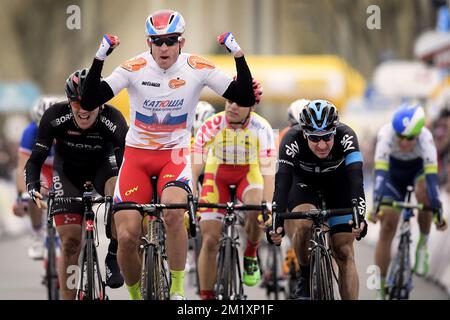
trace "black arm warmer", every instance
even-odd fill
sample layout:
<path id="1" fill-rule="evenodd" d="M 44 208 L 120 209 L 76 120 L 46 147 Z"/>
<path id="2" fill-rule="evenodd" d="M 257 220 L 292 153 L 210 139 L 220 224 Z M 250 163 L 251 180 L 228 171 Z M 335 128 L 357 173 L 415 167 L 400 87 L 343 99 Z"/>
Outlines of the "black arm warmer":
<path id="1" fill-rule="evenodd" d="M 255 103 L 255 99 L 253 91 L 252 76 L 244 57 L 235 58 L 237 74 L 236 80 L 232 81 L 226 91 L 224 92 L 223 97 L 244 107 L 252 107 Z"/>
<path id="2" fill-rule="evenodd" d="M 101 73 L 103 66 L 104 61 L 94 59 L 94 60 L 86 78 L 86 81 L 83 88 L 81 104 L 84 110 L 91 111 L 100 106 L 115 96 L 110 86 L 106 82 L 101 80 Z"/>
<path id="3" fill-rule="evenodd" d="M 348 175 L 348 181 L 351 195 L 352 199 L 356 199 L 358 202 L 358 206 L 360 209 L 363 208 L 364 212 L 359 211 L 362 216 L 365 216 L 366 207 L 365 200 L 365 195 L 364 190 L 363 179 L 362 162 L 357 162 L 353 163 L 346 167 Z"/>
<path id="4" fill-rule="evenodd" d="M 33 189 L 40 190 L 40 177 L 41 169 L 48 155 L 50 150 L 47 146 L 39 145 L 35 144 L 32 151 L 31 155 L 27 162 L 25 166 L 25 181 L 27 190 Z"/>

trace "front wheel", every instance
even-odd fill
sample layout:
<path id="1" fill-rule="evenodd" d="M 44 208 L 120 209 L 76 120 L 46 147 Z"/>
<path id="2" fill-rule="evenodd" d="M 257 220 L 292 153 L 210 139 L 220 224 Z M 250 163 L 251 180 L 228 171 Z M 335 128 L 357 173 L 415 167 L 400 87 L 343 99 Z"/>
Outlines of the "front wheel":
<path id="1" fill-rule="evenodd" d="M 310 283 L 311 299 L 316 300 L 334 300 L 334 298 L 332 268 L 331 258 L 329 254 L 323 248 L 317 247 L 311 252 L 310 271 Z"/>
<path id="2" fill-rule="evenodd" d="M 54 228 L 48 228 L 47 233 L 46 244 L 47 256 L 45 268 L 46 269 L 46 273 L 45 277 L 48 295 L 48 300 L 59 300 L 59 285 L 57 269 L 57 264 L 56 241 L 56 233 Z"/>
<path id="3" fill-rule="evenodd" d="M 151 244 L 147 246 L 144 258 L 144 264 L 142 268 L 142 278 L 141 280 L 142 296 L 144 300 L 169 300 L 170 298 L 169 289 L 170 291 L 168 270 L 165 264 L 165 260 L 162 256 L 159 250 L 158 250 Z"/>
<path id="4" fill-rule="evenodd" d="M 391 263 L 390 270 L 388 278 L 388 296 L 390 300 L 394 300 L 409 299 L 409 294 L 412 287 L 412 274 L 410 262 L 409 243 L 409 237 L 405 235 L 402 235 L 400 242 L 398 251 L 397 255 Z"/>
<path id="5" fill-rule="evenodd" d="M 95 247 L 94 240 L 87 238 L 86 241 L 83 252 L 81 256 L 80 273 L 79 282 L 76 296 L 78 300 L 106 300 L 105 289 L 105 285 L 103 281 L 101 276 L 97 254 Z"/>

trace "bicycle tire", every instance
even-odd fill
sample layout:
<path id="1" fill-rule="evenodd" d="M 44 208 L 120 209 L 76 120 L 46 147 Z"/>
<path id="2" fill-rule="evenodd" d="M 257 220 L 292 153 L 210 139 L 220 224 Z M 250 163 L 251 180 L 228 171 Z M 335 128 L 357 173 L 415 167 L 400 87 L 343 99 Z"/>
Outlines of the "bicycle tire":
<path id="1" fill-rule="evenodd" d="M 270 270 L 272 277 L 269 281 L 265 284 L 267 288 L 267 296 L 270 297 L 270 293 L 274 292 L 273 293 L 274 300 L 279 300 L 280 296 L 279 293 L 280 289 L 280 285 L 278 279 L 278 249 L 281 247 L 274 246 L 270 246 L 269 248 L 269 252 L 267 258 L 267 265 Z"/>
<path id="2" fill-rule="evenodd" d="M 321 262 L 320 260 L 322 276 L 323 290 L 324 295 L 323 298 L 325 300 L 334 300 L 333 278 L 332 271 L 332 264 L 330 255 L 323 249 L 321 249 L 322 257 Z"/>
<path id="3" fill-rule="evenodd" d="M 240 265 L 239 260 L 239 256 L 237 247 L 233 246 L 231 248 L 231 260 L 232 262 L 230 276 L 230 283 L 231 285 L 229 289 L 229 293 L 230 299 L 235 300 L 243 300 L 244 298 L 243 291 L 243 287 L 242 283 Z"/>
<path id="4" fill-rule="evenodd" d="M 197 231 L 197 235 L 194 239 L 194 249 L 195 269 L 195 280 L 196 294 L 199 295 L 200 293 L 200 284 L 198 268 L 198 259 L 200 254 L 201 246 L 202 242 L 200 229 L 198 230 Z"/>
<path id="5" fill-rule="evenodd" d="M 321 255 L 320 250 L 317 246 L 312 251 L 310 255 L 310 296 L 312 300 L 322 300 L 323 293 L 322 292 L 322 281 L 321 277 L 320 258 Z"/>
<path id="6" fill-rule="evenodd" d="M 98 300 L 103 300 L 107 299 L 107 297 L 105 293 L 105 285 L 102 278 L 100 270 L 99 262 L 97 252 L 93 242 L 92 241 L 92 246 L 94 273 L 93 294 L 93 299 Z"/>
<path id="7" fill-rule="evenodd" d="M 48 296 L 48 300 L 59 300 L 59 285 L 57 269 L 56 243 L 56 236 L 54 228 L 48 228 L 47 233 L 47 254 L 46 277 L 46 284 Z"/>
<path id="8" fill-rule="evenodd" d="M 280 287 L 278 279 L 278 253 L 279 247 L 275 246 L 270 246 L 271 253 L 272 259 L 272 266 L 273 284 L 274 296 L 274 300 L 279 300 L 279 293 Z"/>
<path id="9" fill-rule="evenodd" d="M 92 239 L 86 239 L 86 248 L 87 256 L 86 254 L 87 272 L 87 283 L 86 294 L 87 300 L 93 300 L 94 298 L 95 286 L 94 264 L 93 251 L 93 246 Z"/>
<path id="10" fill-rule="evenodd" d="M 169 300 L 169 288 L 166 271 L 163 265 L 164 262 L 159 250 L 153 245 L 148 245 L 146 251 L 145 264 L 143 267 L 144 273 L 142 286 L 144 289 L 143 296 L 142 296 L 144 300 Z"/>
<path id="11" fill-rule="evenodd" d="M 231 257 L 231 239 L 225 239 L 221 246 L 219 253 L 218 262 L 218 271 L 216 287 L 216 296 L 218 300 L 229 300 L 230 298 L 229 289 L 230 285 Z"/>
<path id="12" fill-rule="evenodd" d="M 78 281 L 77 287 L 76 298 L 78 300 L 84 300 L 85 298 L 85 288 L 84 290 L 85 284 L 85 276 L 87 263 L 86 258 L 86 243 L 80 253 L 80 263 Z"/>
<path id="13" fill-rule="evenodd" d="M 394 300 L 409 299 L 409 291 L 405 282 L 404 276 L 405 274 L 405 267 L 408 262 L 409 258 L 409 239 L 404 235 L 402 235 L 400 241 L 399 247 L 398 258 L 394 260 L 394 263 L 398 264 L 398 266 L 393 266 L 394 273 L 393 277 L 394 279 L 393 286 L 389 288 L 388 295 L 389 293 L 389 300 Z"/>

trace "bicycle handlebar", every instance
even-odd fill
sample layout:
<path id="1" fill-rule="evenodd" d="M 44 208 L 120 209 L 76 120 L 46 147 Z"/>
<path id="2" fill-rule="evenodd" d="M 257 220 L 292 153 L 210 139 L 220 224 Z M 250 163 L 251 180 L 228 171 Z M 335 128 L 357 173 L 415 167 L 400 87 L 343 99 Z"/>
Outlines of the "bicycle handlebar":
<path id="1" fill-rule="evenodd" d="M 159 210 L 168 209 L 187 209 L 189 216 L 189 233 L 191 237 L 195 238 L 197 233 L 195 214 L 195 208 L 192 194 L 187 194 L 187 203 L 178 203 L 164 204 L 160 203 L 154 204 L 148 204 L 126 203 L 120 203 L 112 205 L 113 213 L 123 210 L 135 210 L 139 211 L 143 215 L 156 216 L 156 212 Z"/>
<path id="2" fill-rule="evenodd" d="M 418 204 L 413 204 L 409 202 L 401 201 L 383 201 L 379 204 L 381 205 L 390 206 L 394 208 L 403 209 L 417 209 L 421 210 L 430 211 L 435 210 L 435 208 L 420 203 Z"/>
<path id="3" fill-rule="evenodd" d="M 65 204 L 74 203 L 81 203 L 88 202 L 92 204 L 104 203 L 112 201 L 112 197 L 110 196 L 107 196 L 103 197 L 99 197 L 88 199 L 90 198 L 76 197 L 52 197 L 51 200 L 55 203 L 67 203 Z"/>
<path id="4" fill-rule="evenodd" d="M 352 214 L 353 226 L 351 226 L 355 229 L 360 229 L 360 221 L 358 208 L 356 199 L 352 199 L 352 208 L 330 209 L 313 209 L 297 212 L 276 212 L 276 205 L 274 202 L 273 209 L 274 213 L 272 223 L 272 231 L 275 232 L 279 226 L 283 227 L 281 222 L 286 219 L 309 219 L 313 220 L 321 218 L 324 219 L 336 216 L 342 216 Z"/>
<path id="5" fill-rule="evenodd" d="M 197 204 L 197 208 L 205 208 L 222 209 L 226 209 L 230 211 L 243 210 L 250 211 L 267 210 L 267 206 L 265 202 L 261 204 L 257 205 L 252 205 L 236 204 L 232 202 L 229 202 L 225 203 L 199 203 Z"/>
<path id="6" fill-rule="evenodd" d="M 326 210 L 314 209 L 298 212 L 286 212 L 276 213 L 278 218 L 291 220 L 292 219 L 308 219 L 327 218 L 335 216 L 340 216 L 347 215 L 354 210 L 351 208 L 346 208 L 344 209 L 328 209 Z"/>
<path id="7" fill-rule="evenodd" d="M 168 209 L 189 209 L 187 203 L 171 204 L 148 204 L 126 203 L 119 203 L 113 205 L 113 210 L 114 212 L 124 210 L 136 210 L 142 213 L 144 213 L 150 215 L 154 215 L 154 214 L 157 210 Z"/>

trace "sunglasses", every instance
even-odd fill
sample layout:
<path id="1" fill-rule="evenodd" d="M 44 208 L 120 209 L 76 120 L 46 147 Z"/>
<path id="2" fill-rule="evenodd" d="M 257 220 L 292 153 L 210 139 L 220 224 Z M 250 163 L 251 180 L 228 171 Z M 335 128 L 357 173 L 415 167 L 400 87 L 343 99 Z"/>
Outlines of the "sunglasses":
<path id="1" fill-rule="evenodd" d="M 304 132 L 306 136 L 311 142 L 315 142 L 316 143 L 321 141 L 319 140 L 322 140 L 326 142 L 330 141 L 334 136 L 336 133 L 336 129 L 334 129 L 334 130 L 330 132 L 320 133 L 309 133 L 305 131 Z"/>
<path id="2" fill-rule="evenodd" d="M 155 45 L 159 47 L 163 45 L 164 43 L 169 47 L 174 45 L 180 41 L 180 37 L 178 36 L 172 36 L 168 37 L 150 37 L 150 41 Z"/>
<path id="3" fill-rule="evenodd" d="M 414 136 L 406 136 L 399 134 L 397 134 L 397 137 L 402 140 L 406 140 L 411 141 L 415 140 L 417 138 Z"/>

